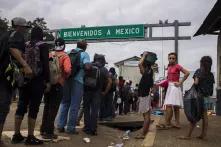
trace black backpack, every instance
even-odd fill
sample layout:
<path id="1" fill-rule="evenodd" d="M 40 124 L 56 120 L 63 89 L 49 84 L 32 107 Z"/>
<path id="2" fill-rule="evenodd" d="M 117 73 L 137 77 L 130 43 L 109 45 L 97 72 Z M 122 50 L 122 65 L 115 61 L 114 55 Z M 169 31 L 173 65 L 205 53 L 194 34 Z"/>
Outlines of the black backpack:
<path id="1" fill-rule="evenodd" d="M 81 56 L 81 52 L 84 52 L 82 50 L 78 51 L 75 49 L 73 49 L 69 54 L 69 55 L 71 62 L 72 68 L 71 77 L 75 77 L 80 70 L 81 69 L 80 60 Z"/>
<path id="2" fill-rule="evenodd" d="M 8 42 L 11 32 L 7 32 L 3 33 L 0 37 L 0 64 L 1 62 L 0 67 L 0 76 L 4 75 L 4 72 L 10 62 L 9 51 L 9 46 Z"/>
<path id="3" fill-rule="evenodd" d="M 94 90 L 98 89 L 100 85 L 99 86 L 100 76 L 100 68 L 98 66 L 94 65 L 93 64 L 90 70 L 85 72 L 84 83 L 85 88 L 88 90 Z"/>

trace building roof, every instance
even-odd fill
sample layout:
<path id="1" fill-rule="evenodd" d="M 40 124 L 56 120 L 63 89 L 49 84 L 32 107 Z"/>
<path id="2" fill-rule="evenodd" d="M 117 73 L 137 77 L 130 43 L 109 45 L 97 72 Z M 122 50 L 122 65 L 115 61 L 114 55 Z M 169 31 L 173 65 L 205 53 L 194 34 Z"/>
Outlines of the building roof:
<path id="1" fill-rule="evenodd" d="M 194 35 L 194 36 L 209 34 L 218 35 L 221 29 L 221 0 L 217 0 L 216 4 L 214 6 L 206 18 L 201 26 L 198 30 Z"/>
<path id="2" fill-rule="evenodd" d="M 118 67 L 118 66 L 123 65 L 125 61 L 138 61 L 142 58 L 135 56 L 128 58 L 117 62 L 113 64 Z"/>

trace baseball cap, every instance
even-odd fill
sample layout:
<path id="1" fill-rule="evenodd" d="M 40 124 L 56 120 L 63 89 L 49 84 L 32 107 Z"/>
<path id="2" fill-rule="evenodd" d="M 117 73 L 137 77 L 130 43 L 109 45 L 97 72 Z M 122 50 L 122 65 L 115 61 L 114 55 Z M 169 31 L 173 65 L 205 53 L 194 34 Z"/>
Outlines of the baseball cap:
<path id="1" fill-rule="evenodd" d="M 24 18 L 20 17 L 16 17 L 14 18 L 13 18 L 11 22 L 12 22 L 12 25 L 17 26 L 21 26 L 30 28 L 31 27 Z"/>
<path id="2" fill-rule="evenodd" d="M 56 46 L 60 46 L 65 45 L 65 43 L 64 39 L 60 38 L 59 38 L 55 40 L 55 44 Z"/>

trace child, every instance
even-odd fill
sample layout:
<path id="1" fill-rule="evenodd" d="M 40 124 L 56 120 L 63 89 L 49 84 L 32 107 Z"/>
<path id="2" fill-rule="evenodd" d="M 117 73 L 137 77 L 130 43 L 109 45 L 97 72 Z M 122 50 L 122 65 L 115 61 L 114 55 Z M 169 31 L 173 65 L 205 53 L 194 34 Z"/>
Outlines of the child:
<path id="1" fill-rule="evenodd" d="M 202 118 L 202 130 L 201 135 L 197 138 L 201 139 L 205 139 L 207 135 L 208 121 L 207 111 L 208 107 L 208 102 L 209 96 L 212 96 L 213 92 L 213 86 L 215 82 L 213 74 L 211 72 L 212 61 L 211 57 L 207 56 L 205 56 L 201 58 L 200 63 L 200 69 L 196 70 L 196 71 L 193 77 L 194 79 L 194 83 L 197 87 L 197 88 L 202 95 L 204 100 L 204 107 L 203 105 L 204 110 Z M 196 125 L 196 123 L 190 123 L 188 134 L 185 136 L 178 137 L 181 139 L 191 139 L 191 136 L 192 132 Z"/>

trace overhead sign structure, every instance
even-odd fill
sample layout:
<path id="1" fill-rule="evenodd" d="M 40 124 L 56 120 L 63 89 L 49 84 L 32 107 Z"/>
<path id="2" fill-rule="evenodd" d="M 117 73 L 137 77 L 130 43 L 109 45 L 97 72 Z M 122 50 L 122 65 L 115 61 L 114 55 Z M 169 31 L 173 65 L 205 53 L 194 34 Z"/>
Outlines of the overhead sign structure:
<path id="1" fill-rule="evenodd" d="M 72 28 L 58 30 L 58 36 L 63 38 L 65 40 L 70 40 L 68 41 L 74 40 L 78 40 L 82 39 L 89 40 L 93 40 L 112 39 L 119 39 L 138 38 L 142 38 L 146 37 L 144 35 L 145 33 L 144 24 L 138 24 L 134 25 L 127 25 L 111 26 L 93 27 Z"/>

